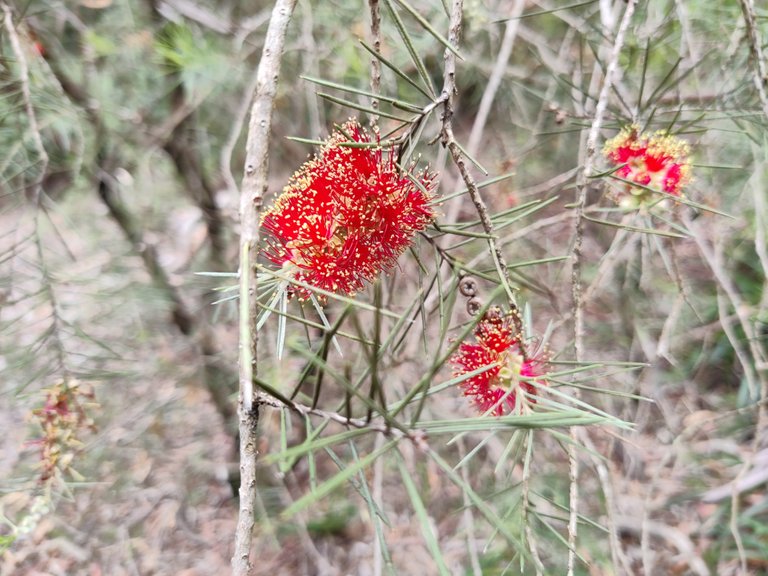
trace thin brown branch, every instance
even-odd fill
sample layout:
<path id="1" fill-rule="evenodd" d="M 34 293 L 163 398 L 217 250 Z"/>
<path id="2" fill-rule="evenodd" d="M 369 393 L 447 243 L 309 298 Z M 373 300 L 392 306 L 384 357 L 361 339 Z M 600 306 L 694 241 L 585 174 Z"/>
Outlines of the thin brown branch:
<path id="1" fill-rule="evenodd" d="M 606 508 L 610 511 L 607 515 L 607 520 L 611 554 L 614 567 L 622 566 L 625 573 L 631 574 L 631 567 L 629 561 L 622 549 L 615 517 L 618 512 L 615 498 L 613 481 L 611 477 L 611 472 L 605 462 L 598 456 L 599 452 L 591 439 L 589 428 L 579 428 L 578 431 L 580 439 L 584 445 L 590 452 L 590 457 L 597 474 L 605 500 Z"/>
<path id="2" fill-rule="evenodd" d="M 240 335 L 239 390 L 240 470 L 241 475 L 239 513 L 235 537 L 235 546 L 232 562 L 233 576 L 247 576 L 251 568 L 250 557 L 256 488 L 257 429 L 259 417 L 258 405 L 253 406 L 253 380 L 256 370 L 258 343 L 256 326 L 259 308 L 256 297 L 258 244 L 260 236 L 260 212 L 263 196 L 268 186 L 268 156 L 272 117 L 286 32 L 297 0 L 277 0 L 271 17 L 257 74 L 257 82 L 247 136 L 245 165 L 240 202 L 241 235 L 240 242 Z"/>
<path id="3" fill-rule="evenodd" d="M 108 210 L 111 217 L 118 225 L 134 249 L 142 259 L 145 267 L 156 287 L 164 292 L 165 296 L 173 305 L 172 315 L 174 321 L 181 332 L 186 335 L 191 335 L 195 323 L 193 315 L 184 301 L 177 287 L 173 285 L 168 274 L 161 264 L 157 251 L 154 245 L 146 240 L 138 220 L 129 211 L 119 198 L 117 184 L 108 167 L 103 165 L 108 159 L 101 158 L 99 180 L 99 195 Z"/>
<path id="4" fill-rule="evenodd" d="M 337 412 L 314 408 L 289 399 L 280 400 L 272 396 L 263 395 L 258 399 L 258 404 L 280 409 L 288 409 L 304 417 L 315 416 L 334 422 L 343 426 L 366 430 L 384 435 L 384 436 L 398 439 L 407 438 L 420 447 L 426 440 L 426 433 L 420 429 L 406 430 L 394 427 L 387 423 L 377 423 L 368 418 L 354 418 L 343 415 Z"/>
<path id="5" fill-rule="evenodd" d="M 497 93 L 503 79 L 510 74 L 507 65 L 516 39 L 520 21 L 518 17 L 521 15 L 526 3 L 524 0 L 515 0 L 506 25 L 505 31 L 498 54 L 492 69 L 475 117 L 466 148 L 468 155 L 475 156 L 483 136 L 490 112 Z M 464 197 L 460 196 L 450 203 L 446 215 L 446 220 L 451 222 L 456 220 L 462 208 Z M 454 194 L 462 188 L 462 182 L 457 180 L 454 188 Z"/>
<path id="6" fill-rule="evenodd" d="M 165 15 L 167 12 L 171 17 L 175 17 L 179 14 L 197 23 L 214 32 L 226 35 L 235 32 L 237 27 L 228 19 L 211 10 L 205 9 L 204 4 L 191 2 L 186 0 L 165 0 L 156 3 L 156 8 L 160 14 Z"/>
<path id="7" fill-rule="evenodd" d="M 221 271 L 225 269 L 226 259 L 226 239 L 224 233 L 226 226 L 222 212 L 217 203 L 215 187 L 204 172 L 198 153 L 193 144 L 182 132 L 189 130 L 184 121 L 174 132 L 170 140 L 163 146 L 171 158 L 176 169 L 183 182 L 185 191 L 191 195 L 192 199 L 201 211 L 205 222 L 210 246 L 209 266 L 213 271 Z"/>
<path id="8" fill-rule="evenodd" d="M 504 256 L 498 244 L 493 225 L 489 215 L 488 210 L 477 185 L 466 165 L 464 155 L 454 136 L 452 119 L 454 112 L 453 104 L 456 91 L 456 54 L 446 48 L 444 58 L 444 85 L 440 99 L 443 103 L 443 124 L 440 137 L 443 146 L 447 148 L 465 183 L 472 201 L 478 213 L 484 231 L 488 236 L 488 244 L 495 267 L 507 295 L 510 309 L 517 309 L 516 298 L 509 275 L 509 270 Z M 458 47 L 462 26 L 463 0 L 454 0 L 452 4 L 448 38 L 452 46 Z"/>

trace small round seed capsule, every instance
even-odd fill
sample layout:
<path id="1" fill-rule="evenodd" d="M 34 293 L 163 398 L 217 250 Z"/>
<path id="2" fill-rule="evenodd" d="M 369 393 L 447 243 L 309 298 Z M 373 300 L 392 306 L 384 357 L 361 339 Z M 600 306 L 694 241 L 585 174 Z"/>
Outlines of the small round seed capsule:
<path id="1" fill-rule="evenodd" d="M 462 295 L 468 297 L 472 297 L 476 296 L 478 292 L 478 288 L 477 283 L 472 277 L 466 276 L 461 279 L 459 283 L 459 290 Z"/>
<path id="2" fill-rule="evenodd" d="M 482 307 L 482 301 L 478 298 L 472 297 L 467 301 L 466 306 L 467 313 L 473 316 L 477 314 Z"/>

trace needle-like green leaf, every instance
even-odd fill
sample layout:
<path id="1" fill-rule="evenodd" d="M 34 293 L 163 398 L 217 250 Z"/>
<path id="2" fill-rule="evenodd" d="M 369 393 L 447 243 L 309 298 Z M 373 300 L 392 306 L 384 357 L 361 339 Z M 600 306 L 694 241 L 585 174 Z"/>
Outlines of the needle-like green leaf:
<path id="1" fill-rule="evenodd" d="M 344 485 L 350 479 L 369 466 L 378 458 L 386 453 L 397 444 L 397 440 L 391 440 L 373 452 L 351 464 L 337 474 L 332 477 L 318 486 L 315 491 L 307 493 L 287 507 L 281 514 L 282 519 L 287 519 L 293 516 L 297 513 L 313 505 L 323 498 Z"/>
<path id="2" fill-rule="evenodd" d="M 405 0 L 394 0 L 399 4 L 408 12 L 439 42 L 449 50 L 455 54 L 459 59 L 464 60 L 464 59 L 460 52 L 442 35 L 419 13 Z"/>
<path id="3" fill-rule="evenodd" d="M 440 574 L 446 576 L 451 576 L 443 557 L 441 547 L 433 529 L 433 523 L 428 513 L 410 473 L 405 466 L 401 458 L 399 458 L 398 465 L 402 480 L 410 499 L 421 529 L 422 535 Z"/>

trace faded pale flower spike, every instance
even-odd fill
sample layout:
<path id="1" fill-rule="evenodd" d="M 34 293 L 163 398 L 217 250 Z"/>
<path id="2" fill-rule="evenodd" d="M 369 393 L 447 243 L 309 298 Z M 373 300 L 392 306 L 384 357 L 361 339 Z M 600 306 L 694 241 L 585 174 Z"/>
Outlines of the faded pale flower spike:
<path id="1" fill-rule="evenodd" d="M 377 144 L 356 120 L 350 120 L 330 136 L 316 157 L 306 162 L 292 177 L 282 193 L 262 217 L 262 226 L 272 235 L 265 256 L 282 267 L 282 272 L 291 278 L 330 292 L 351 295 L 361 290 L 366 283 L 373 282 L 380 272 L 391 269 L 418 232 L 424 230 L 434 217 L 430 202 L 435 185 L 435 175 L 427 170 L 414 174 L 401 173 L 396 167 L 394 151 L 385 152 L 378 145 L 357 147 L 345 146 L 350 141 L 363 144 Z M 291 287 L 302 298 L 308 298 L 312 291 L 299 287 Z"/>
<path id="2" fill-rule="evenodd" d="M 530 351 L 523 341 L 520 332 L 520 321 L 517 313 L 512 312 L 502 315 L 491 311 L 480 320 L 474 332 L 476 343 L 462 342 L 450 361 L 454 367 L 454 376 L 461 376 L 490 365 L 488 370 L 460 382 L 464 395 L 470 398 L 481 414 L 490 411 L 498 417 L 509 413 L 523 413 L 535 403 L 536 387 L 532 382 L 542 383 L 537 379 L 547 372 L 547 353 L 541 349 Z"/>
<path id="3" fill-rule="evenodd" d="M 58 471 L 78 475 L 70 466 L 76 454 L 83 447 L 77 435 L 81 428 L 95 429 L 92 420 L 86 415 L 85 406 L 93 402 L 93 393 L 88 386 L 82 385 L 75 380 L 57 382 L 53 387 L 46 391 L 46 398 L 43 407 L 33 410 L 33 415 L 43 430 L 43 436 L 28 443 L 29 445 L 39 447 L 42 471 L 40 477 L 41 484 L 50 481 Z"/>
<path id="4" fill-rule="evenodd" d="M 625 128 L 616 136 L 606 142 L 603 152 L 607 159 L 619 167 L 614 174 L 628 181 L 675 196 L 682 196 L 683 190 L 691 180 L 691 169 L 688 157 L 690 150 L 686 141 L 662 131 L 652 133 L 640 133 L 638 125 L 632 125 Z M 649 190 L 621 182 L 615 200 L 621 205 L 628 208 L 637 208 L 659 199 L 659 195 Z"/>

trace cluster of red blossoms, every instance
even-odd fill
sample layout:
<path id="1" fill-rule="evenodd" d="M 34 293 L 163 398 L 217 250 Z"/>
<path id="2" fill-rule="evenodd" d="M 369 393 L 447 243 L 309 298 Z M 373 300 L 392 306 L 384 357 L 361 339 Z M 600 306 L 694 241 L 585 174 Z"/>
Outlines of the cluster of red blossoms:
<path id="1" fill-rule="evenodd" d="M 614 173 L 619 177 L 647 188 L 642 188 L 626 183 L 620 187 L 616 199 L 621 206 L 628 208 L 637 208 L 659 199 L 659 195 L 651 192 L 648 188 L 659 190 L 675 196 L 681 196 L 683 189 L 690 181 L 689 145 L 684 141 L 663 131 L 652 134 L 638 132 L 640 127 L 633 125 L 624 128 L 618 135 L 606 142 L 603 153 L 612 163 L 621 167 Z"/>
<path id="2" fill-rule="evenodd" d="M 476 343 L 462 342 L 451 359 L 455 376 L 461 376 L 485 367 L 489 369 L 460 382 L 464 395 L 471 398 L 473 403 L 482 414 L 489 412 L 497 416 L 515 412 L 522 413 L 535 403 L 536 387 L 532 382 L 541 383 L 537 380 L 547 372 L 547 354 L 542 350 L 529 351 L 522 339 L 519 316 L 514 312 L 504 314 L 498 309 L 491 309 L 479 322 L 474 332 Z"/>
<path id="3" fill-rule="evenodd" d="M 424 230 L 434 217 L 430 202 L 435 183 L 435 175 L 426 170 L 416 174 L 403 173 L 398 169 L 393 151 L 384 152 L 356 120 L 350 120 L 330 136 L 316 157 L 308 161 L 294 174 L 282 193 L 262 217 L 262 226 L 273 235 L 264 254 L 290 278 L 327 291 L 351 295 L 361 290 L 367 282 L 372 282 L 380 272 L 391 269 L 417 232 Z M 295 291 L 303 298 L 308 298 L 312 291 L 296 286 Z"/>

